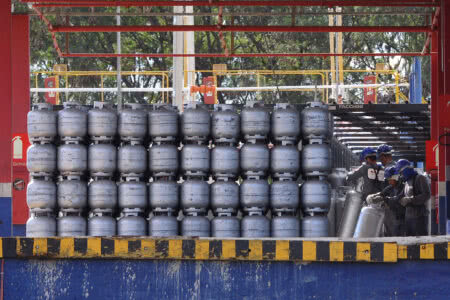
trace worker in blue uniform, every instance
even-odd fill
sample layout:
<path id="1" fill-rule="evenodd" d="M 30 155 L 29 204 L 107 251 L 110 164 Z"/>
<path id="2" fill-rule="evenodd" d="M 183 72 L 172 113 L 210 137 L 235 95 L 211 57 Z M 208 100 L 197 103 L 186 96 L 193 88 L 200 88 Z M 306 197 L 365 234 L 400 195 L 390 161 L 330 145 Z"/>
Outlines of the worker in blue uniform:
<path id="1" fill-rule="evenodd" d="M 426 203 L 430 198 L 431 195 L 430 188 L 427 178 L 414 170 L 409 161 L 405 159 L 400 159 L 396 165 L 396 169 L 404 182 L 404 190 L 402 198 L 399 201 L 402 206 L 406 209 L 405 214 L 406 236 L 416 236 L 427 235 L 427 219 L 428 212 L 426 207 Z"/>
<path id="2" fill-rule="evenodd" d="M 347 182 L 351 182 L 355 183 L 358 179 L 362 178 L 363 182 L 361 193 L 364 201 L 365 201 L 367 196 L 373 194 L 380 192 L 382 190 L 384 183 L 384 176 L 382 171 L 382 167 L 377 164 L 377 152 L 372 148 L 368 147 L 363 150 L 360 156 L 360 158 L 363 163 L 359 168 L 352 172 L 347 175 Z"/>
<path id="3" fill-rule="evenodd" d="M 405 208 L 401 205 L 399 201 L 404 195 L 404 185 L 400 178 L 395 166 L 386 168 L 384 175 L 389 185 L 379 193 L 370 195 L 366 198 L 368 204 L 384 202 L 385 214 L 383 223 L 384 225 L 384 236 L 388 237 L 397 236 L 405 236 Z"/>

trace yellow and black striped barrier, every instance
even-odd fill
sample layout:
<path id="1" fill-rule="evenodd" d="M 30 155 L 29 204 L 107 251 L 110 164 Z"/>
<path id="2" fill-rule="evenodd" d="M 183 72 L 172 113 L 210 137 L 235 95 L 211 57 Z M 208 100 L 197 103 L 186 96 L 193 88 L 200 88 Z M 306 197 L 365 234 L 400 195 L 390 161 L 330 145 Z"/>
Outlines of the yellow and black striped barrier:
<path id="1" fill-rule="evenodd" d="M 84 238 L 13 238 L 1 238 L 0 258 L 53 258 L 57 259 L 78 258 L 107 258 L 130 259 L 177 259 L 200 260 L 230 260 L 263 261 L 348 262 L 380 262 L 391 263 L 400 260 L 445 260 L 450 259 L 450 243 L 418 244 L 405 246 L 392 242 L 321 241 L 289 240 L 251 240 L 239 239 L 235 240 L 221 239 L 163 239 L 141 238 L 98 238 L 94 237 Z"/>

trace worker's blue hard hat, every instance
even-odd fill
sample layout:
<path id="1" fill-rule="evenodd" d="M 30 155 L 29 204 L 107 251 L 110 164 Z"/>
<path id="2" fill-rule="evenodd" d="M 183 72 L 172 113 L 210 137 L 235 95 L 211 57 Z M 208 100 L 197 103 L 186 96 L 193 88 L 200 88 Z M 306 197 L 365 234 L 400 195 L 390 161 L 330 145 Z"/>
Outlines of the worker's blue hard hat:
<path id="1" fill-rule="evenodd" d="M 396 166 L 396 170 L 399 174 L 406 168 L 412 168 L 411 163 L 411 162 L 406 159 L 401 159 L 397 162 Z"/>
<path id="2" fill-rule="evenodd" d="M 360 159 L 362 161 L 368 157 L 372 156 L 376 158 L 376 153 L 377 153 L 375 149 L 368 147 L 366 148 L 361 152 Z"/>
<path id="3" fill-rule="evenodd" d="M 392 147 L 386 144 L 382 144 L 384 145 L 380 145 L 377 149 L 377 152 L 378 156 L 385 154 L 386 155 L 392 155 Z"/>
<path id="4" fill-rule="evenodd" d="M 385 179 L 391 179 L 398 180 L 399 174 L 396 168 L 397 167 L 392 166 L 385 169 L 385 171 L 384 175 Z"/>

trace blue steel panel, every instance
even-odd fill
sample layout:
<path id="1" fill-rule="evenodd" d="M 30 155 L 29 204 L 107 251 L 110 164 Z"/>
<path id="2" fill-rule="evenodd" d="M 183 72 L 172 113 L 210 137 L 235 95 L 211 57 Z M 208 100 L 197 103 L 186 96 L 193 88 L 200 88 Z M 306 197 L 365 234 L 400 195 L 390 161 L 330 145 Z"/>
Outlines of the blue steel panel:
<path id="1" fill-rule="evenodd" d="M 13 236 L 25 236 L 26 234 L 26 225 L 24 224 L 13 224 Z"/>
<path id="2" fill-rule="evenodd" d="M 179 261 L 83 260 L 9 260 L 5 260 L 5 272 L 4 291 L 5 299 L 199 299 L 371 299 L 447 299 L 450 292 L 449 277 L 450 261 L 407 261 L 395 264 L 329 263 L 254 262 Z"/>
<path id="3" fill-rule="evenodd" d="M 11 236 L 12 234 L 12 198 L 10 197 L 0 197 L 0 236 L 4 237 Z"/>

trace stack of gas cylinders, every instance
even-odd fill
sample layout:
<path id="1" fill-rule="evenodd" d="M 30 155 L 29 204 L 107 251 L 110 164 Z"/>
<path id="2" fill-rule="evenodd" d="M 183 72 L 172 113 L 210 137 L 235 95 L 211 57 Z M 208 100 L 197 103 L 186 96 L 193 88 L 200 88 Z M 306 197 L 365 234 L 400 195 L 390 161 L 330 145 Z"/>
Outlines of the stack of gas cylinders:
<path id="1" fill-rule="evenodd" d="M 332 117 L 328 112 L 326 105 L 319 103 L 312 103 L 302 111 L 302 135 L 303 139 L 302 162 L 303 174 L 306 180 L 303 184 L 301 190 L 301 203 L 303 211 L 305 215 L 302 220 L 302 236 L 307 237 L 318 237 L 329 236 L 329 223 L 327 215 L 330 208 L 331 196 L 331 188 L 327 178 L 332 169 L 331 155 L 331 151 L 329 143 L 332 135 L 333 127 Z"/>
<path id="2" fill-rule="evenodd" d="M 31 178 L 27 191 L 27 200 L 30 210 L 30 218 L 27 224 L 27 236 L 127 236 L 246 237 L 254 238 L 271 237 L 318 237 L 333 234 L 335 229 L 330 231 L 327 216 L 330 207 L 331 191 L 327 178 L 331 171 L 331 157 L 329 143 L 332 132 L 332 118 L 326 105 L 314 102 L 301 111 L 294 105 L 282 103 L 271 106 L 255 100 L 242 107 L 224 104 L 211 106 L 198 103 L 188 103 L 180 114 L 175 107 L 165 104 L 144 105 L 127 103 L 120 111 L 107 103 L 95 102 L 93 106 L 83 106 L 74 102 L 67 102 L 63 107 L 46 104 L 34 105 L 28 116 L 28 134 L 33 145 L 28 150 L 27 165 Z"/>

